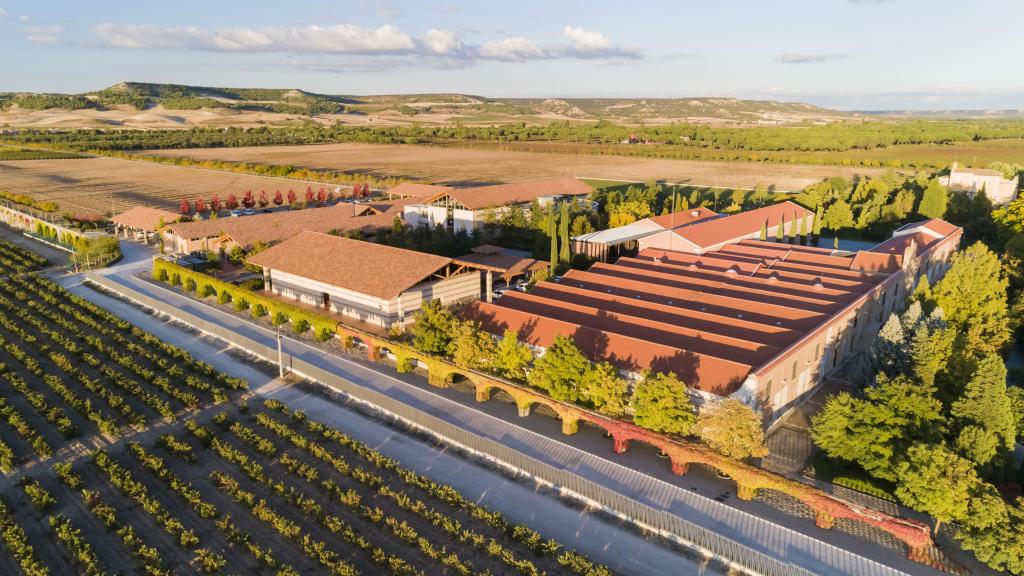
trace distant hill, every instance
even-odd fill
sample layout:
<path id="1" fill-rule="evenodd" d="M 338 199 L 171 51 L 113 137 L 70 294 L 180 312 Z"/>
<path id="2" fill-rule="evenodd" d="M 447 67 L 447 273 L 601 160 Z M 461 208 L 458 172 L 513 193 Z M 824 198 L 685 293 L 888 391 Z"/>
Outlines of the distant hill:
<path id="1" fill-rule="evenodd" d="M 376 95 L 359 96 L 318 94 L 297 89 L 233 88 L 130 82 L 124 82 L 97 91 L 75 94 L 0 93 L 0 121 L 9 126 L 63 127 L 84 126 L 164 127 L 177 126 L 279 125 L 308 118 L 323 122 L 402 124 L 414 122 L 429 124 L 459 122 L 470 124 L 499 124 L 517 122 L 541 124 L 554 120 L 585 121 L 607 120 L 625 124 L 686 122 L 728 124 L 777 124 L 842 121 L 862 116 L 825 109 L 807 104 L 720 98 L 696 98 L 662 99 L 496 98 L 455 93 Z"/>
<path id="2" fill-rule="evenodd" d="M 970 110 L 963 109 L 959 110 L 889 110 L 867 111 L 861 112 L 861 114 L 877 117 L 902 118 L 926 118 L 949 119 L 1019 119 L 1024 118 L 1024 109 L 984 109 Z"/>

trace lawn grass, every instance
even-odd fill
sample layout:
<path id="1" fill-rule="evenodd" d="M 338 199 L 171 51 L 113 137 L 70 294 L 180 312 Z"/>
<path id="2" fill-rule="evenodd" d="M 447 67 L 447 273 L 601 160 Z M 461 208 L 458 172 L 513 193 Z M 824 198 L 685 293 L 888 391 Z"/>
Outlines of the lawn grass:
<path id="1" fill-rule="evenodd" d="M 853 464 L 830 458 L 824 454 L 819 452 L 812 460 L 812 465 L 814 472 L 814 477 L 818 480 L 847 488 L 873 496 L 887 501 L 896 502 L 896 498 L 893 492 L 895 486 L 888 482 L 874 478 Z"/>

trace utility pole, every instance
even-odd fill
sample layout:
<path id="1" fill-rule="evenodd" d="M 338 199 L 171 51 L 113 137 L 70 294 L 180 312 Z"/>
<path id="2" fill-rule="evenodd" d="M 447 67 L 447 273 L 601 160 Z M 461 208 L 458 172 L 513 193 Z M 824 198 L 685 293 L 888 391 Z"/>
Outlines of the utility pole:
<path id="1" fill-rule="evenodd" d="M 283 361 L 283 338 L 280 331 L 280 325 L 277 328 L 277 349 L 278 353 L 279 375 L 280 379 L 284 377 L 285 373 Z"/>

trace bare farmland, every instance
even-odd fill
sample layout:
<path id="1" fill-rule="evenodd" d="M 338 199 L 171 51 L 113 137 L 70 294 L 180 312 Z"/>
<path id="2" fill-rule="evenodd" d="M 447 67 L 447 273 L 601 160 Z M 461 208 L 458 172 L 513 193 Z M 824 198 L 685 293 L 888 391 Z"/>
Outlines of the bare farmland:
<path id="1" fill-rule="evenodd" d="M 314 183 L 287 179 L 247 175 L 228 172 L 179 167 L 154 163 L 106 158 L 87 159 L 14 161 L 0 162 L 0 190 L 28 194 L 39 200 L 48 200 L 58 203 L 61 212 L 89 215 L 99 215 L 120 211 L 139 205 L 176 209 L 182 199 L 207 198 L 216 193 L 223 199 L 230 193 L 240 197 L 249 189 L 256 193 L 264 188 L 270 194 L 279 189 L 284 192 L 292 188 L 298 193 Z"/>
<path id="2" fill-rule="evenodd" d="M 279 164 L 369 174 L 380 177 L 396 177 L 450 184 L 494 183 L 554 177 L 576 176 L 604 180 L 641 180 L 657 179 L 696 186 L 712 186 L 748 188 L 761 184 L 783 190 L 798 190 L 814 182 L 836 175 L 877 174 L 882 170 L 831 166 L 787 165 L 747 162 L 721 162 L 634 158 L 626 157 L 414 146 L 343 143 L 323 145 L 253 147 L 154 151 L 153 153 L 169 156 Z"/>

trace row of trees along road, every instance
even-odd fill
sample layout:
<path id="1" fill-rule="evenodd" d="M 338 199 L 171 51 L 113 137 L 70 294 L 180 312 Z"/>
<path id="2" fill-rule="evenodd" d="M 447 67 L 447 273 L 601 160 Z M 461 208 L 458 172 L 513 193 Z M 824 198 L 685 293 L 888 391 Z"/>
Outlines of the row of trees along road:
<path id="1" fill-rule="evenodd" d="M 942 523 L 955 522 L 960 543 L 994 568 L 1024 575 L 1024 498 L 1005 501 L 997 488 L 1012 485 L 1015 469 L 1012 453 L 1016 441 L 1024 435 L 1024 388 L 1007 386 L 1007 371 L 1001 354 L 1011 341 L 1015 324 L 1008 303 L 1008 282 L 1003 261 L 983 243 L 977 243 L 953 255 L 950 270 L 933 288 L 922 275 L 906 313 L 888 318 L 871 349 L 877 375 L 875 383 L 856 396 L 844 392 L 830 398 L 812 421 L 811 438 L 830 457 L 857 465 L 869 475 L 893 487 L 893 493 L 903 504 L 934 516 L 936 531 Z"/>
<path id="2" fill-rule="evenodd" d="M 711 449 L 730 458 L 739 460 L 766 455 L 761 416 L 735 398 L 706 403 L 699 412 L 691 404 L 686 385 L 673 374 L 649 372 L 633 385 L 621 377 L 617 368 L 607 362 L 591 362 L 572 339 L 558 335 L 541 356 L 535 359 L 530 347 L 519 341 L 517 332 L 509 330 L 496 342 L 476 321 L 459 319 L 434 299 L 419 310 L 409 334 L 413 347 L 422 352 L 446 357 L 461 367 L 489 373 L 530 386 L 560 401 L 574 403 L 612 417 L 632 419 L 633 423 L 652 431 L 680 437 L 696 436 Z"/>

